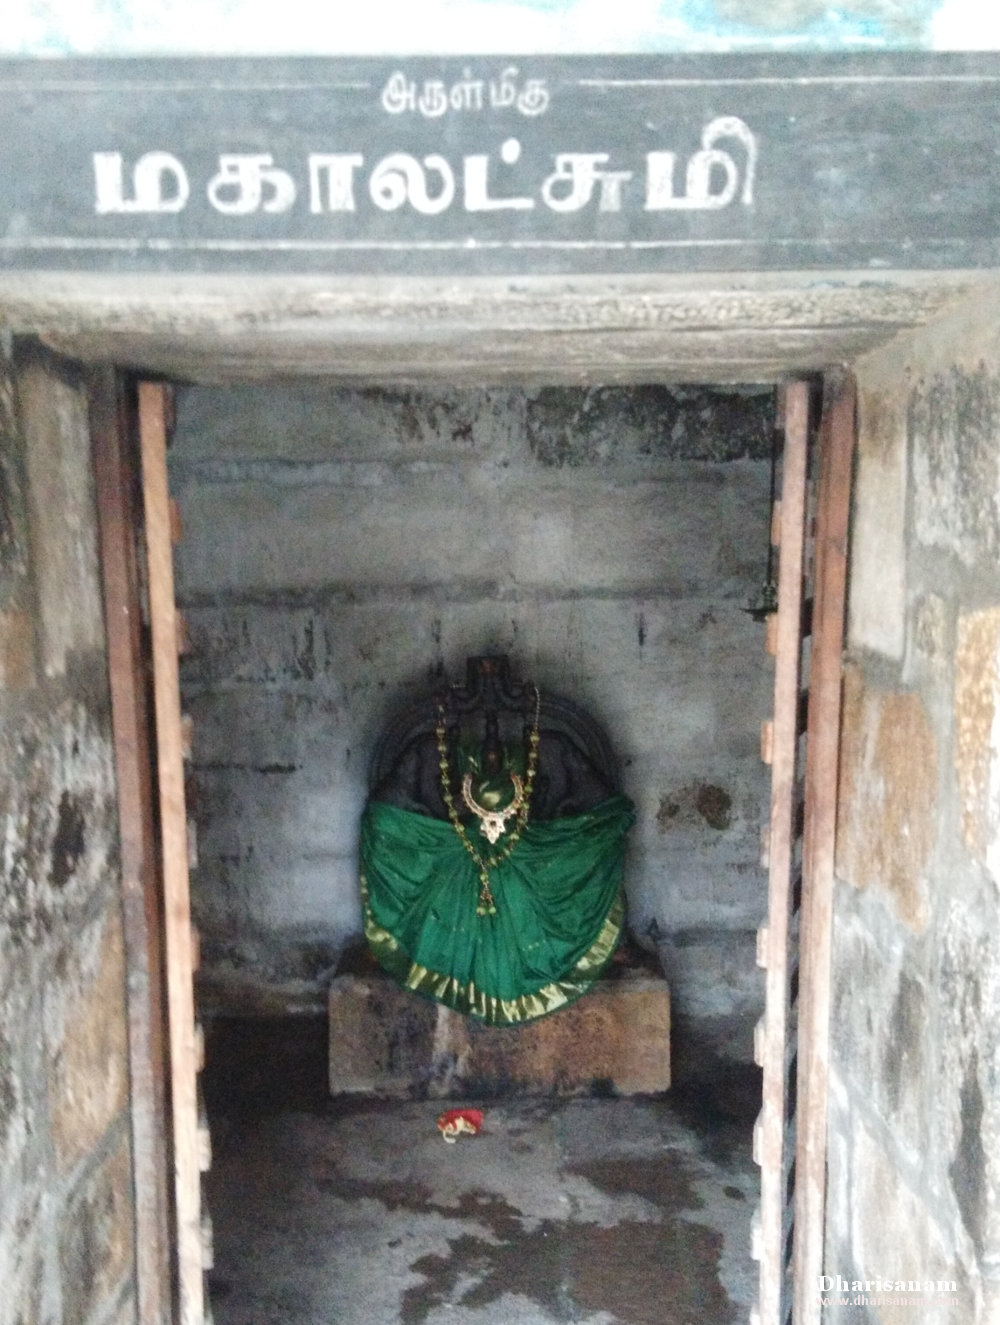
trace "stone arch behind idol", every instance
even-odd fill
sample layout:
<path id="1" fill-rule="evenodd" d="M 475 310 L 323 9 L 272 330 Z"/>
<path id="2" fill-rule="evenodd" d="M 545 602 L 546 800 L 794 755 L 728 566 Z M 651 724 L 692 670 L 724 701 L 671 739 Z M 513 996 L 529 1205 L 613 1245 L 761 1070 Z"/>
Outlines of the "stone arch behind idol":
<path id="1" fill-rule="evenodd" d="M 369 779 L 370 799 L 441 819 L 449 818 L 442 794 L 436 728 L 443 709 L 452 768 L 459 740 L 481 733 L 482 745 L 519 739 L 533 725 L 537 691 L 530 680 L 514 680 L 507 655 L 480 655 L 467 658 L 465 685 L 444 683 L 422 700 L 405 708 L 387 723 L 375 747 Z M 532 818 L 541 821 L 581 814 L 620 791 L 620 773 L 610 741 L 599 723 L 580 706 L 562 696 L 540 691 L 538 719 L 541 738 L 538 767 L 530 809 Z"/>

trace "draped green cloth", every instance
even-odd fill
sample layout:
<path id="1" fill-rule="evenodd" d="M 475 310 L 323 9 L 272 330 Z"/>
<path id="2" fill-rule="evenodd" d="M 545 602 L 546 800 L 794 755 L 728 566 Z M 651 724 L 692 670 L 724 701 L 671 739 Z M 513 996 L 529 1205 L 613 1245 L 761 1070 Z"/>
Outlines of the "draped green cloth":
<path id="1" fill-rule="evenodd" d="M 378 802 L 368 803 L 361 825 L 361 885 L 366 938 L 379 963 L 404 987 L 492 1025 L 514 1025 L 551 1013 L 582 996 L 598 978 L 617 947 L 624 925 L 622 882 L 625 836 L 634 819 L 633 805 L 625 796 L 614 796 L 582 815 L 528 823 L 510 855 L 489 872 L 497 914 L 477 915 L 480 873 L 451 823 Z M 481 854 L 489 854 L 488 845 L 473 826 L 468 831 Z"/>

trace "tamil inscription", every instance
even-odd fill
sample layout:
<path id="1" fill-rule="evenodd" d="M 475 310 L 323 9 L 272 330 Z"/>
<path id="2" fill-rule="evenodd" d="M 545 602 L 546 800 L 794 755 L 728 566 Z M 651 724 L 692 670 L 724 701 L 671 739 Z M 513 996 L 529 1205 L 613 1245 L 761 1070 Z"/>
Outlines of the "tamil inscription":
<path id="1" fill-rule="evenodd" d="M 440 60 L 88 60 L 0 62 L 0 270 L 250 271 L 500 275 L 792 269 L 990 267 L 1000 262 L 1000 157 L 991 137 L 1000 90 L 1000 57 L 993 55 L 836 56 L 797 57 L 594 57 Z"/>

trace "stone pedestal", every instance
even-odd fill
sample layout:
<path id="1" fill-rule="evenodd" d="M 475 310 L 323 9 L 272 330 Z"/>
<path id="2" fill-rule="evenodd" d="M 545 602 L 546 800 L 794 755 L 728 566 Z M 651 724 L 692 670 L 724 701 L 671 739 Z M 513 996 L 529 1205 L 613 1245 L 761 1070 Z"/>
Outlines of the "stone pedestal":
<path id="1" fill-rule="evenodd" d="M 522 1027 L 491 1028 L 403 990 L 382 973 L 338 976 L 329 987 L 331 1094 L 436 1098 L 582 1094 L 629 1095 L 662 1092 L 670 1086 L 670 994 L 666 981 L 648 974 L 625 971 L 597 984 L 586 996 L 563 1010 Z"/>

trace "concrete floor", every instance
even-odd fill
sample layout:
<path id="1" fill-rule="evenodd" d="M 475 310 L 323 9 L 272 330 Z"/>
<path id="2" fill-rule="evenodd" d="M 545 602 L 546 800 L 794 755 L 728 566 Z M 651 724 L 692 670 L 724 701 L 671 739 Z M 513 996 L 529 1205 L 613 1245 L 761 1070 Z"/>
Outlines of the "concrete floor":
<path id="1" fill-rule="evenodd" d="M 736 1070 L 714 1083 L 703 1079 L 659 1097 L 479 1101 L 486 1115 L 481 1135 L 445 1145 L 435 1125 L 442 1101 L 332 1101 L 324 1097 L 323 1029 L 301 1022 L 282 1027 L 234 1023 L 210 1035 L 206 1090 L 215 1151 L 207 1192 L 215 1233 L 215 1267 L 209 1284 L 215 1325 L 696 1325 L 744 1321 L 754 1294 L 756 1265 L 749 1259 L 749 1225 L 759 1177 L 750 1155 L 750 1131 L 760 1095 L 755 1074 Z M 307 1058 L 311 1046 L 319 1050 L 318 1071 Z"/>

